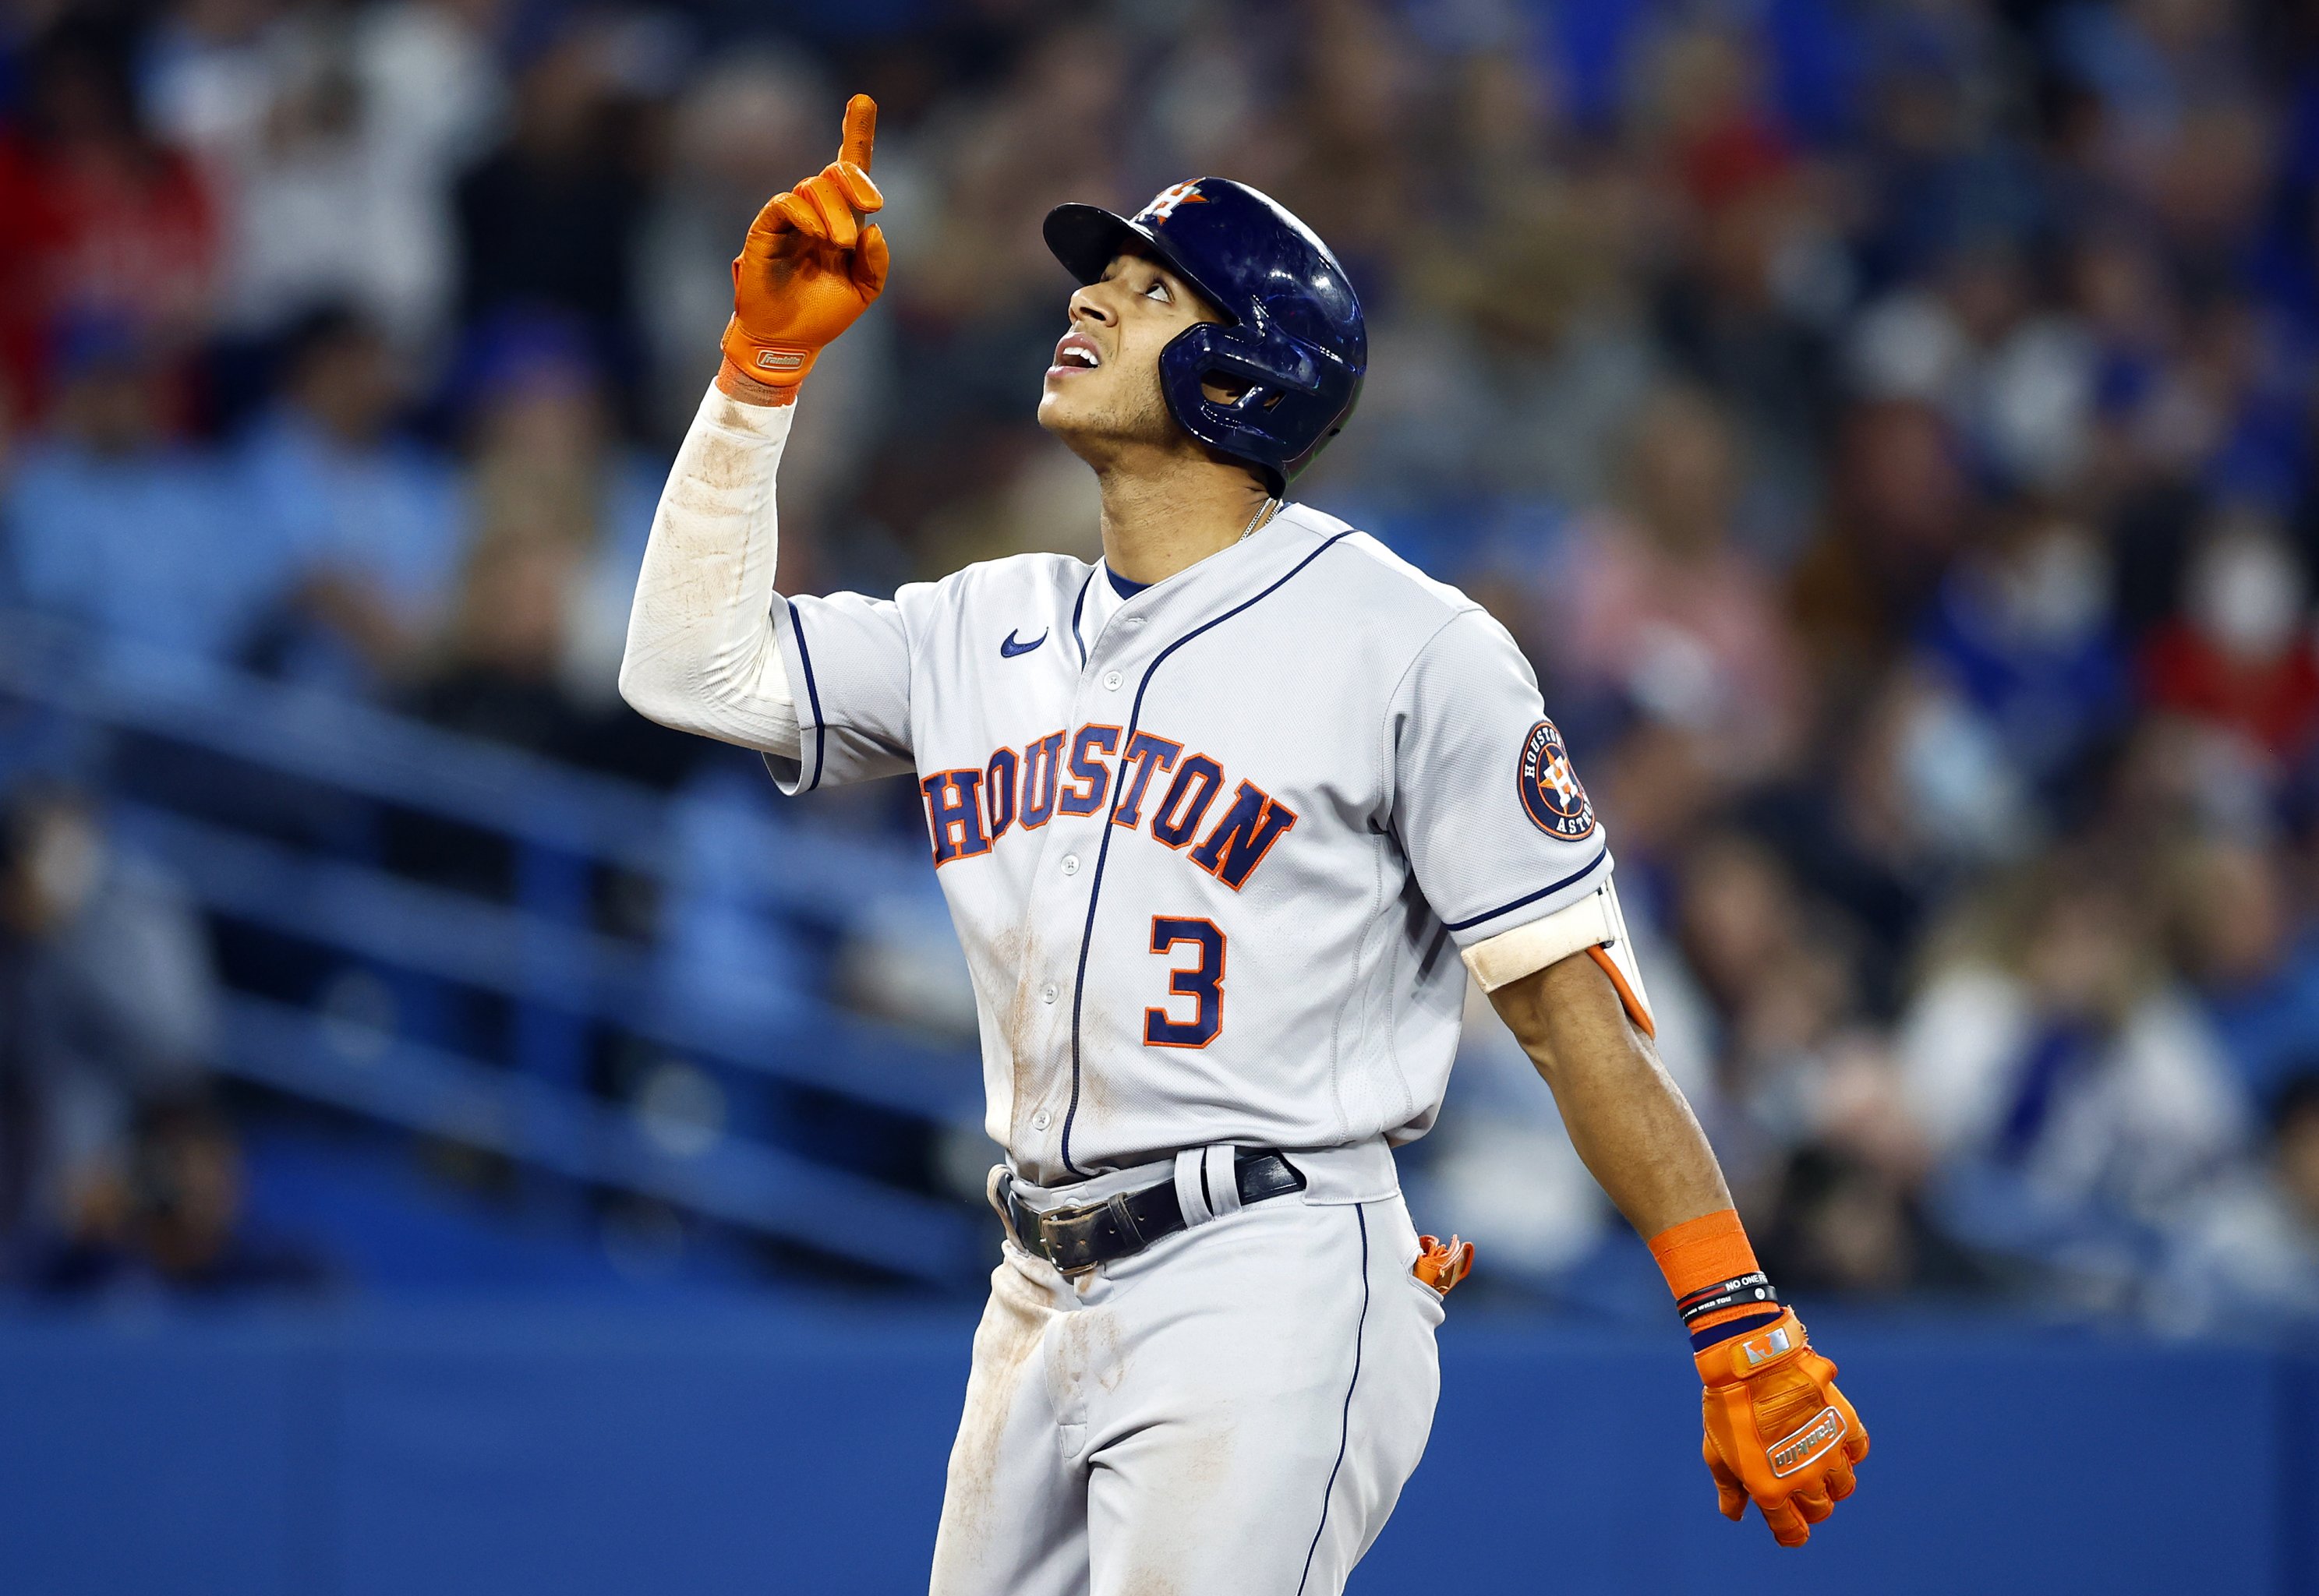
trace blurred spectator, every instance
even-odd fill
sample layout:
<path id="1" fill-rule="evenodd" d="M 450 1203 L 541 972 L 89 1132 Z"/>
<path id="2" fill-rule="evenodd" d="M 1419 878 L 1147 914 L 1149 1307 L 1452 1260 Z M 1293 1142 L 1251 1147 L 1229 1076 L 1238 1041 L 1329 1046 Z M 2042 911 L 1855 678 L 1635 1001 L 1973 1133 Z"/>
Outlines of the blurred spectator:
<path id="1" fill-rule="evenodd" d="M 1920 647 L 1942 683 L 1971 715 L 1981 717 L 2010 774 L 2033 786 L 2068 773 L 2093 743 L 2114 729 L 2127 708 L 2125 671 L 2110 623 L 2110 583 L 2105 552 L 2092 532 L 2073 518 L 2024 506 L 1993 519 L 1990 533 L 1961 559 L 1936 592 L 1920 631 Z"/>
<path id="2" fill-rule="evenodd" d="M 1741 475 L 1732 437 L 1713 399 L 1694 389 L 1670 389 L 1656 394 L 1639 414 L 1629 440 L 1619 508 L 1582 519 L 1554 583 L 1547 631 L 1548 663 L 1560 685 L 1579 695 L 1619 694 L 1660 721 L 1716 737 L 1715 768 L 1727 781 L 1743 784 L 1790 758 L 1803 711 L 1794 660 L 1764 573 L 1729 537 L 1729 522 Z"/>
<path id="3" fill-rule="evenodd" d="M 494 47 L 507 6 L 503 0 L 388 0 L 358 10 L 352 18 L 352 67 L 363 104 L 372 171 L 374 256 L 365 280 L 378 297 L 370 308 L 397 337 L 424 347 L 447 334 L 457 296 L 459 234 L 454 203 L 455 176 L 482 154 L 504 115 L 507 92 Z"/>
<path id="4" fill-rule="evenodd" d="M 1177 172 L 1139 189 L 1122 169 L 1126 131 L 1114 109 L 1129 92 L 1130 52 L 1118 23 L 1092 14 L 1033 34 L 984 92 L 949 94 L 930 109 L 914 142 L 924 153 L 923 185 L 929 199 L 915 228 L 894 222 L 891 312 L 907 332 L 895 345 L 897 407 L 889 419 L 888 451 L 868 488 L 871 513 L 914 541 L 918 576 L 930 577 L 1014 545 L 1011 529 L 982 512 L 1030 456 L 1053 448 L 1031 420 L 1040 372 L 1060 327 L 1070 283 L 1046 250 L 1039 228 L 1047 209 L 1070 196 L 1110 195 L 1131 208 Z M 926 526 L 961 500 L 981 502 L 929 533 Z"/>
<path id="5" fill-rule="evenodd" d="M 577 554 L 571 543 L 544 529 L 513 520 L 486 521 L 471 552 L 437 667 L 417 688 L 415 706 L 427 717 L 451 728 L 561 758 L 576 759 L 587 753 L 588 717 L 565 691 L 561 673 L 568 638 L 567 605 L 577 579 Z"/>
<path id="6" fill-rule="evenodd" d="M 473 339 L 460 392 L 470 455 L 465 485 L 471 547 L 512 540 L 554 546 L 563 567 L 555 666 L 566 691 L 590 712 L 616 710 L 618 663 L 636 583 L 664 469 L 633 452 L 621 439 L 600 367 L 582 330 L 565 319 L 511 314 L 484 325 Z"/>
<path id="7" fill-rule="evenodd" d="M 2214 1028 L 2246 1089 L 2259 1103 L 2272 1103 L 2309 1056 L 2319 1032 L 2319 931 L 2297 919 L 2289 894 L 2287 864 L 2276 849 L 2244 842 L 2212 842 L 2186 851 L 2174 880 L 2176 928 L 2183 969 L 2199 984 Z"/>
<path id="8" fill-rule="evenodd" d="M 0 1074 L 14 1132 L 5 1140 L 7 1214 L 41 1236 L 71 1235 L 117 1221 L 134 1163 L 132 1125 L 142 1104 L 182 1092 L 198 1079 L 214 1036 L 216 1000 L 206 939 L 189 906 L 169 879 L 114 844 L 86 798 L 69 789 L 35 784 L 17 791 L 0 817 Z"/>
<path id="9" fill-rule="evenodd" d="M 1800 632 L 1821 676 L 1834 681 L 1886 661 L 1912 627 L 1968 533 L 1975 505 L 1954 437 L 1937 412 L 1918 401 L 1893 401 L 1861 405 L 1845 415 L 1836 437 L 1824 526 L 1796 567 L 1794 603 Z"/>
<path id="10" fill-rule="evenodd" d="M 1957 1291 L 1987 1285 L 1987 1277 L 1976 1261 L 1947 1240 L 1926 1217 L 1904 1174 L 1886 1164 L 1817 1142 L 1799 1150 L 1783 1172 L 1763 1250 L 1766 1269 L 1789 1290 L 1888 1299 L 1913 1291 Z"/>
<path id="11" fill-rule="evenodd" d="M 1702 13 L 1661 29 L 1633 97 L 1631 140 L 1663 161 L 1659 194 L 1677 248 L 1654 273 L 1654 313 L 1660 342 L 1683 370 L 1723 397 L 1759 464 L 1753 483 L 1796 517 L 1818 497 L 1812 475 L 1832 395 L 1830 329 L 1852 295 L 1848 269 L 1835 248 L 1827 197 L 1771 100 L 1769 73 L 1761 40 Z M 1758 552 L 1792 553 L 1797 527 L 1777 524 L 1751 527 Z"/>
<path id="12" fill-rule="evenodd" d="M 1926 758 L 1926 744 L 1943 741 L 1953 706 L 1914 672 L 1896 668 L 1858 700 L 1834 706 L 1814 756 L 1759 791 L 1746 807 L 1749 822 L 1795 876 L 1799 888 L 1825 903 L 1859 940 L 1853 951 L 1863 1009 L 1889 1019 L 1900 975 L 1927 904 L 1952 873 L 1951 830 L 1960 817 L 1952 804 L 1954 784 L 1925 780 L 1925 768 L 1940 769 L 1947 750 Z"/>
<path id="13" fill-rule="evenodd" d="M 662 781 L 673 780 L 697 756 L 695 743 L 628 714 L 617 698 L 618 666 L 630 600 L 658 490 L 650 471 L 615 446 L 604 396 L 578 344 L 559 324 L 515 321 L 484 339 L 473 382 L 472 458 L 465 490 L 472 528 L 461 576 L 432 666 L 411 689 L 411 702 L 425 716 L 450 727 L 559 758 Z"/>
<path id="14" fill-rule="evenodd" d="M 253 1233 L 246 1217 L 246 1177 L 239 1140 L 228 1119 L 197 1097 L 150 1103 L 138 1114 L 127 1170 L 105 1212 L 87 1214 L 63 1242 L 36 1258 L 32 1283 L 37 1289 L 61 1294 L 160 1287 L 188 1293 L 319 1286 L 327 1279 L 320 1259 L 303 1248 Z"/>
<path id="15" fill-rule="evenodd" d="M 2189 568 L 2181 614 L 2152 636 L 2144 659 L 2150 697 L 2156 705 L 2197 717 L 2242 740 L 2253 752 L 2284 762 L 2305 752 L 2319 725 L 2319 654 L 2308 632 L 2307 582 L 2278 528 L 2266 518 L 2227 512 L 2211 523 Z"/>
<path id="16" fill-rule="evenodd" d="M 1920 402 L 1936 408 L 1999 480 L 2044 492 L 2068 488 L 2089 464 L 2098 365 L 2096 346 L 2070 314 L 2039 307 L 2027 262 L 2015 247 L 1987 245 L 1951 255 L 1931 285 L 1907 288 L 1866 309 L 1854 325 L 1850 358 L 1854 386 L 1869 399 Z"/>
<path id="17" fill-rule="evenodd" d="M 1843 1099 L 1829 1087 L 1835 1075 L 1877 1068 L 1862 1058 L 1874 1044 L 1860 1032 L 1861 1000 L 1854 947 L 1843 924 L 1799 891 L 1792 874 L 1769 847 L 1736 831 L 1718 831 L 1701 838 L 1684 855 L 1678 873 L 1675 935 L 1683 967 L 1705 999 L 1711 1020 L 1718 1101 L 1724 1108 L 1710 1123 L 1743 1207 L 1766 1203 L 1791 1151 L 1831 1130 L 1830 1113 Z"/>
<path id="18" fill-rule="evenodd" d="M 368 190 L 373 176 L 362 140 L 363 103 L 340 41 L 320 14 L 211 0 L 182 10 L 157 62 L 151 100 L 181 124 L 169 130 L 205 158 L 225 216 L 221 321 L 229 330 L 262 335 L 286 315 L 318 300 L 365 294 L 374 264 L 393 258 L 373 232 L 377 208 Z"/>
<path id="19" fill-rule="evenodd" d="M 1903 1019 L 1897 1040 L 1908 1101 L 1934 1150 L 1962 1180 L 1951 1214 L 1980 1244 L 2117 1276 L 2139 1267 L 2149 1235 L 2225 1172 L 2246 1136 L 2245 1097 L 2204 1019 L 2160 962 L 2156 908 L 2092 858 L 2068 857 L 2013 881 L 1933 971 Z"/>
<path id="20" fill-rule="evenodd" d="M 2197 1207 L 2179 1225 L 2178 1246 L 2169 1263 L 2165 1284 L 2175 1297 L 2164 1306 L 2170 1321 L 2185 1329 L 2216 1323 L 2258 1327 L 2319 1320 L 2319 1073 L 2297 1075 L 2278 1096 L 2261 1161 Z"/>
<path id="21" fill-rule="evenodd" d="M 1596 500 L 1618 487 L 1619 444 L 1663 364 L 1623 270 L 1638 249 L 1635 175 L 1605 157 L 1595 169 L 1550 174 L 1543 167 L 1513 175 L 1484 195 L 1470 237 L 1411 239 L 1394 296 L 1370 312 L 1371 364 L 1360 407 L 1370 446 L 1316 463 L 1313 481 L 1396 509 L 1420 509 L 1440 499 L 1464 509 L 1475 492 L 1548 496 L 1568 504 Z"/>
<path id="22" fill-rule="evenodd" d="M 0 135 L 0 348 L 14 415 L 40 416 L 48 409 L 59 329 L 98 322 L 134 327 L 159 413 L 174 422 L 185 406 L 177 362 L 203 333 L 212 298 L 217 227 L 212 197 L 190 160 L 158 140 L 142 121 L 131 86 L 133 37 L 94 21 L 66 20 L 34 41 L 25 59 L 23 113 Z"/>
<path id="23" fill-rule="evenodd" d="M 458 180 L 456 207 L 464 275 L 459 303 L 471 321 L 515 311 L 567 317 L 589 338 L 591 355 L 626 385 L 640 378 L 634 270 L 647 205 L 637 74 L 654 71 L 656 38 L 603 13 L 557 22 L 516 82 L 511 128 L 505 141 Z"/>
<path id="24" fill-rule="evenodd" d="M 203 159 L 227 215 L 222 326 L 238 336 L 266 336 L 318 304 L 350 302 L 391 331 L 408 351 L 421 348 L 439 332 L 452 296 L 455 254 L 447 191 L 456 169 L 479 155 L 501 94 L 485 38 L 495 0 L 416 0 L 343 13 L 327 7 L 283 7 L 263 0 L 195 0 L 178 8 L 157 40 L 145 82 L 157 124 Z"/>
<path id="25" fill-rule="evenodd" d="M 231 654 L 282 573 L 279 550 L 253 519 L 237 482 L 213 456 L 171 443 L 164 431 L 167 379 L 140 326 L 96 320 L 74 327 L 59 340 L 59 383 L 52 433 L 27 444 L 4 492 L 17 591 L 37 609 L 95 628 L 106 636 L 218 659 Z"/>
<path id="26" fill-rule="evenodd" d="M 462 527 L 455 482 L 438 455 L 394 430 L 404 403 L 399 364 L 375 327 L 349 311 L 323 310 L 308 317 L 288 341 L 283 401 L 243 445 L 241 464 L 258 519 L 256 535 L 280 546 L 285 583 L 269 633 L 251 645 L 263 663 L 296 675 L 360 685 L 405 675 L 446 612 L 457 573 Z"/>

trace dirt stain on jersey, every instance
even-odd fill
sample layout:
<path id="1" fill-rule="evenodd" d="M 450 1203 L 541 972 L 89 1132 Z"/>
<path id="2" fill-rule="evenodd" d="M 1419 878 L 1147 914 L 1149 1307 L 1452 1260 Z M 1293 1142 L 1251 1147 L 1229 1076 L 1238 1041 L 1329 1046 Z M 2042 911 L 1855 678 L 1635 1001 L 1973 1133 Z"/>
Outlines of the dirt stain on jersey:
<path id="1" fill-rule="evenodd" d="M 1131 1041 L 1112 1019 L 1114 1011 L 1106 1007 L 1100 997 L 1090 992 L 1078 1025 L 1080 1067 L 1078 1073 L 1077 1124 L 1088 1135 L 1109 1116 L 1111 1107 L 1108 1075 L 1105 1068 L 1105 1061 L 1132 1057 L 1131 1049 L 1140 1046 L 1140 1034 Z M 1141 1023 L 1141 1010 L 1134 1011 Z"/>
<path id="2" fill-rule="evenodd" d="M 1000 933 L 991 943 L 991 964 L 999 982 L 1011 980 L 1013 990 L 1002 1011 L 999 1039 L 1008 1056 L 1012 1086 L 1008 1142 L 1010 1152 L 1026 1146 L 1033 1138 L 1027 1125 L 1036 1108 L 1040 1085 L 1036 1065 L 1035 1038 L 1042 1010 L 1040 946 L 1027 927 L 1015 927 Z"/>

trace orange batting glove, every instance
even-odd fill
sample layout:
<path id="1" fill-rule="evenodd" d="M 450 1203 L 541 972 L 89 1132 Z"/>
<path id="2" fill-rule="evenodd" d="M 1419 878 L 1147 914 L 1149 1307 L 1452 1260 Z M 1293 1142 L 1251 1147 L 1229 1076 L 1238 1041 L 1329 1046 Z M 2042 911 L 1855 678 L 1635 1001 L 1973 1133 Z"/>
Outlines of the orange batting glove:
<path id="1" fill-rule="evenodd" d="M 1869 1437 L 1854 1408 L 1834 1384 L 1837 1366 L 1812 1348 L 1795 1312 L 1783 1307 L 1758 1266 L 1735 1212 L 1728 1208 L 1670 1228 L 1649 1243 L 1676 1296 L 1678 1312 L 1692 1338 L 1695 1364 L 1702 1382 L 1703 1453 L 1725 1516 L 1737 1522 L 1752 1499 L 1780 1545 L 1798 1547 L 1856 1486 L 1854 1468 L 1869 1452 Z"/>
<path id="2" fill-rule="evenodd" d="M 735 310 L 724 334 L 718 386 L 729 394 L 779 404 L 790 403 L 821 348 L 838 338 L 880 294 L 886 282 L 890 257 L 881 230 L 862 218 L 882 208 L 882 195 L 869 176 L 874 144 L 876 105 L 868 95 L 855 95 L 845 108 L 840 157 L 817 175 L 771 199 L 756 217 L 733 265 Z"/>
<path id="3" fill-rule="evenodd" d="M 1721 1512 L 1737 1522 L 1752 1499 L 1780 1545 L 1797 1547 L 1809 1539 L 1809 1526 L 1824 1520 L 1856 1487 L 1854 1466 L 1869 1454 L 1869 1436 L 1851 1404 L 1834 1384 L 1837 1366 L 1809 1347 L 1805 1330 L 1791 1310 L 1783 1310 L 1769 1326 L 1712 1344 L 1694 1357 L 1703 1383 L 1703 1456 L 1717 1485 Z"/>

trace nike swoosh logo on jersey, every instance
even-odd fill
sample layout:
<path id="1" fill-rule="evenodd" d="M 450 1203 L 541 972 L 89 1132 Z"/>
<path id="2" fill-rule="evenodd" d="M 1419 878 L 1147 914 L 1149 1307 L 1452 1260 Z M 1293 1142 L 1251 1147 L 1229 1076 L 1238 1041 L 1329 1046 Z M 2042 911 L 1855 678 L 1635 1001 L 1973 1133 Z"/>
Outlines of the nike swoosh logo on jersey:
<path id="1" fill-rule="evenodd" d="M 1042 631 L 1038 637 L 1027 643 L 1017 643 L 1015 631 L 1011 630 L 1006 638 L 1002 641 L 1000 651 L 1003 658 L 1013 658 L 1033 651 L 1042 646 L 1049 635 L 1048 631 Z"/>

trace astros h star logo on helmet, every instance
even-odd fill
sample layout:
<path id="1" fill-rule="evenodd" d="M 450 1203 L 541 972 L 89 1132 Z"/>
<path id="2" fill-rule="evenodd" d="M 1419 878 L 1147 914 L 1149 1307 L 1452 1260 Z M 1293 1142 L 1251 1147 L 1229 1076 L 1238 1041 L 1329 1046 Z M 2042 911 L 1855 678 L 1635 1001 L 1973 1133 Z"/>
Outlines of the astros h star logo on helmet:
<path id="1" fill-rule="evenodd" d="M 1540 720 L 1526 736 L 1520 762 L 1519 790 L 1527 815 L 1541 830 L 1568 842 L 1582 839 L 1593 831 L 1596 820 L 1590 801 L 1571 764 L 1560 732 L 1550 719 Z"/>
<path id="2" fill-rule="evenodd" d="M 1196 180 L 1174 184 L 1164 190 L 1149 203 L 1137 220 L 1149 219 L 1155 224 L 1164 223 L 1180 205 L 1187 203 L 1206 203 L 1206 197 L 1199 193 Z"/>

